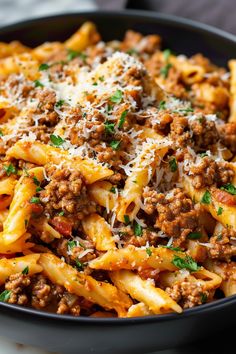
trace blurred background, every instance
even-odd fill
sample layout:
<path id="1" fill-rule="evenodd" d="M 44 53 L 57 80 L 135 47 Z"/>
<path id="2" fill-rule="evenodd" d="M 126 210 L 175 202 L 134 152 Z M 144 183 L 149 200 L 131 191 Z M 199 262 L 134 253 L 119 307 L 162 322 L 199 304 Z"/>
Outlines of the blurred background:
<path id="1" fill-rule="evenodd" d="M 65 11 L 70 12 L 82 10 L 90 10 L 98 8 L 107 9 L 120 9 L 123 7 L 137 9 L 153 10 L 159 12 L 172 14 L 192 19 L 215 26 L 232 33 L 236 34 L 236 22 L 235 18 L 236 12 L 236 0 L 0 0 L 0 26 L 19 20 L 32 17 L 47 15 L 65 12 Z"/>

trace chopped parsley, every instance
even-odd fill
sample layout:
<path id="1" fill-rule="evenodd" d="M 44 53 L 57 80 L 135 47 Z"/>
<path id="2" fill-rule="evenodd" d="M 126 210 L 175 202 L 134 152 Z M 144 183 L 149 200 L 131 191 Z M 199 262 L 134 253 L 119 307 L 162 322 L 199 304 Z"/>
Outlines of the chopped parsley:
<path id="1" fill-rule="evenodd" d="M 172 66 L 172 65 L 171 63 L 167 63 L 164 67 L 161 68 L 160 73 L 165 79 L 168 77 L 169 71 Z"/>
<path id="2" fill-rule="evenodd" d="M 138 54 L 137 50 L 130 48 L 132 49 L 127 50 L 126 53 L 130 55 L 137 54 Z"/>
<path id="3" fill-rule="evenodd" d="M 220 189 L 225 191 L 232 195 L 236 195 L 236 188 L 233 184 L 229 183 L 226 184 L 220 188 Z"/>
<path id="4" fill-rule="evenodd" d="M 68 241 L 67 245 L 69 249 L 71 249 L 77 246 L 77 242 L 73 240 L 74 241 Z"/>
<path id="5" fill-rule="evenodd" d="M 117 104 L 121 103 L 123 95 L 122 91 L 120 90 L 116 90 L 116 92 L 110 97 L 110 101 L 114 103 L 118 103 Z"/>
<path id="6" fill-rule="evenodd" d="M 169 160 L 169 165 L 171 172 L 175 172 L 177 169 L 177 162 L 175 158 L 171 158 L 173 159 Z"/>
<path id="7" fill-rule="evenodd" d="M 40 186 L 40 181 L 36 178 L 38 177 L 34 176 L 33 179 L 34 184 L 38 186 Z"/>
<path id="8" fill-rule="evenodd" d="M 87 56 L 85 53 L 77 51 L 70 49 L 68 49 L 67 60 L 70 61 L 76 58 L 76 57 L 80 57 L 84 62 L 86 60 Z"/>
<path id="9" fill-rule="evenodd" d="M 152 254 L 152 252 L 150 248 L 146 248 L 146 252 L 148 255 L 149 256 L 153 255 Z"/>
<path id="10" fill-rule="evenodd" d="M 62 211 L 58 213 L 59 216 L 63 216 L 65 213 L 66 212 Z"/>
<path id="11" fill-rule="evenodd" d="M 190 107 L 186 108 L 178 109 L 178 112 L 187 113 L 194 112 L 194 109 Z"/>
<path id="12" fill-rule="evenodd" d="M 163 101 L 160 101 L 159 105 L 159 109 L 163 110 L 166 109 L 166 101 L 162 100 Z"/>
<path id="13" fill-rule="evenodd" d="M 0 130 L 0 137 L 4 135 L 1 129 Z"/>
<path id="14" fill-rule="evenodd" d="M 119 129 L 123 127 L 125 120 L 126 117 L 128 112 L 127 110 L 126 110 L 122 112 L 118 125 L 118 127 Z"/>
<path id="15" fill-rule="evenodd" d="M 171 54 L 171 50 L 169 49 L 165 49 L 163 52 L 163 56 L 165 61 L 168 61 Z"/>
<path id="16" fill-rule="evenodd" d="M 217 215 L 220 216 L 218 215 L 222 215 L 223 211 L 223 208 L 221 207 L 219 207 L 217 211 Z"/>
<path id="17" fill-rule="evenodd" d="M 114 195 L 116 193 L 116 189 L 113 185 L 110 190 L 110 193 L 111 191 Z"/>
<path id="18" fill-rule="evenodd" d="M 115 131 L 115 124 L 113 123 L 108 122 L 110 121 L 106 121 L 104 122 L 105 130 L 106 134 L 113 134 Z"/>
<path id="19" fill-rule="evenodd" d="M 50 66 L 48 64 L 44 63 L 42 63 L 39 67 L 39 71 L 43 71 L 49 69 Z"/>
<path id="20" fill-rule="evenodd" d="M 9 176 L 12 174 L 17 174 L 17 169 L 10 163 L 9 165 L 5 165 L 4 164 L 3 169 L 6 173 L 8 177 Z"/>
<path id="21" fill-rule="evenodd" d="M 169 246 L 165 245 L 161 245 L 161 247 L 163 247 L 169 249 L 173 251 L 182 252 L 181 248 L 177 247 L 174 247 L 170 245 Z"/>
<path id="22" fill-rule="evenodd" d="M 211 193 L 207 190 L 206 190 L 201 199 L 201 203 L 204 204 L 210 204 L 211 202 Z"/>
<path id="23" fill-rule="evenodd" d="M 202 235 L 201 234 L 200 232 L 192 232 L 188 234 L 187 238 L 191 240 L 193 240 L 200 239 Z"/>
<path id="24" fill-rule="evenodd" d="M 142 236 L 143 230 L 140 224 L 139 224 L 135 221 L 134 220 L 133 229 L 135 236 Z"/>
<path id="25" fill-rule="evenodd" d="M 176 255 L 174 255 L 174 257 L 171 263 L 175 265 L 177 268 L 182 269 L 187 269 L 191 271 L 195 271 L 199 270 L 200 267 L 198 265 L 193 259 L 192 257 L 188 256 L 187 256 L 184 258 L 182 258 Z"/>
<path id="26" fill-rule="evenodd" d="M 110 146 L 111 146 L 113 150 L 117 150 L 121 147 L 120 146 L 121 141 L 118 141 L 114 140 L 110 142 Z"/>
<path id="27" fill-rule="evenodd" d="M 83 263 L 78 260 L 76 260 L 76 266 L 78 269 L 79 270 L 83 270 L 84 266 Z"/>
<path id="28" fill-rule="evenodd" d="M 0 295 L 0 302 L 7 302 L 10 298 L 11 295 L 11 291 L 9 290 L 4 290 Z"/>
<path id="29" fill-rule="evenodd" d="M 37 193 L 43 190 L 43 187 L 42 189 L 39 185 L 36 189 L 36 191 Z"/>
<path id="30" fill-rule="evenodd" d="M 62 100 L 57 101 L 55 105 L 55 107 L 59 108 L 62 107 L 65 102 L 65 100 L 60 99 Z"/>
<path id="31" fill-rule="evenodd" d="M 98 79 L 102 82 L 104 82 L 105 79 L 104 76 L 100 76 Z"/>
<path id="32" fill-rule="evenodd" d="M 130 220 L 128 215 L 124 215 L 124 222 L 127 226 L 130 222 Z"/>
<path id="33" fill-rule="evenodd" d="M 51 136 L 50 134 L 50 139 L 53 144 L 53 145 L 57 147 L 62 145 L 65 141 L 65 140 L 60 137 L 60 136 L 52 134 Z"/>
<path id="34" fill-rule="evenodd" d="M 222 239 L 222 234 L 218 234 L 220 235 L 217 235 L 216 239 L 217 241 L 221 241 Z"/>
<path id="35" fill-rule="evenodd" d="M 35 80 L 34 83 L 35 87 L 44 87 L 44 86 L 39 80 Z"/>
<path id="36" fill-rule="evenodd" d="M 29 267 L 27 266 L 23 269 L 22 274 L 27 275 L 29 272 Z"/>
<path id="37" fill-rule="evenodd" d="M 201 300 L 202 304 L 207 302 L 208 297 L 206 293 L 201 293 L 200 296 L 201 296 Z"/>
<path id="38" fill-rule="evenodd" d="M 207 152 L 203 152 L 199 154 L 201 158 L 203 158 L 207 156 L 208 156 Z"/>
<path id="39" fill-rule="evenodd" d="M 40 198 L 36 197 L 33 197 L 30 199 L 30 203 L 33 204 L 39 204 L 40 202 Z"/>

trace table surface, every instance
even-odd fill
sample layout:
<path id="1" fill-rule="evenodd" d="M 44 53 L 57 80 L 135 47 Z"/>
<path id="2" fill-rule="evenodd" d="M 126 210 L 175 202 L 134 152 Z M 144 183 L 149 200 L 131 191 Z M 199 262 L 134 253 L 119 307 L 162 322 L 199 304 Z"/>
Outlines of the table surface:
<path id="1" fill-rule="evenodd" d="M 96 2 L 101 6 L 112 9 L 115 9 L 126 2 L 128 8 L 144 9 L 167 13 L 188 18 L 212 25 L 232 33 L 236 34 L 236 23 L 235 19 L 236 11 L 236 0 L 153 0 L 97 0 Z M 75 11 L 89 9 L 96 9 L 95 1 L 91 0 L 57 0 L 55 9 L 55 0 L 0 0 L 0 23 L 2 25 L 26 18 L 26 14 L 30 17 L 46 15 L 70 10 Z M 205 353 L 210 354 L 234 354 L 234 329 L 230 330 L 226 330 L 216 337 L 207 338 L 206 340 L 179 348 L 156 352 L 155 354 L 201 354 Z M 50 354 L 38 349 L 14 344 L 4 338 L 0 337 L 0 341 L 1 353 L 8 354 Z"/>

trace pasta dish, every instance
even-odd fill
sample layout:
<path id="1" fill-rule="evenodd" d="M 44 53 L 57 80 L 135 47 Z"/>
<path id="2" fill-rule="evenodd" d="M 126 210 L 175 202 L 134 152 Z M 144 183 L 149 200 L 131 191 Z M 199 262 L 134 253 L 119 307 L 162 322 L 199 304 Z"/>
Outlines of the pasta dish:
<path id="1" fill-rule="evenodd" d="M 0 43 L 0 152 L 1 156 L 0 197 L 0 301 L 56 313 L 77 316 L 106 317 L 131 317 L 156 315 L 171 312 L 181 313 L 185 309 L 204 304 L 236 293 L 236 135 L 236 59 L 229 60 L 229 70 L 217 66 L 201 54 L 191 56 L 179 55 L 161 46 L 161 38 L 157 35 L 145 35 L 129 30 L 122 41 L 103 42 L 94 24 L 87 22 L 65 42 L 47 42 L 35 48 L 30 48 L 19 42 Z"/>

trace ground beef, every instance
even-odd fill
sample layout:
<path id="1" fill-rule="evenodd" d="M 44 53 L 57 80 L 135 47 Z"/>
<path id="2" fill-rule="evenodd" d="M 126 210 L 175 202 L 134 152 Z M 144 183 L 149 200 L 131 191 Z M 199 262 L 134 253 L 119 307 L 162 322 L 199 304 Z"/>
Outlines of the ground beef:
<path id="1" fill-rule="evenodd" d="M 156 50 L 160 48 L 161 38 L 157 35 L 148 35 L 144 37 L 142 34 L 130 30 L 126 32 L 124 39 L 121 44 L 121 50 L 126 51 L 132 50 L 136 50 L 140 53 L 146 53 L 151 54 L 155 52 Z"/>
<path id="2" fill-rule="evenodd" d="M 186 193 L 179 188 L 175 188 L 170 192 L 165 194 L 156 192 L 146 189 L 144 193 L 145 193 L 144 204 L 146 209 L 149 213 L 153 212 L 154 206 L 156 206 L 157 215 L 156 220 L 155 227 L 160 229 L 168 236 L 174 238 L 174 245 L 180 245 L 184 241 L 189 233 L 194 231 L 198 227 L 198 223 L 199 213 L 198 209 L 194 207 L 192 200 L 188 197 Z"/>
<path id="3" fill-rule="evenodd" d="M 55 241 L 53 245 L 51 246 L 56 249 L 56 253 L 60 256 L 64 257 L 67 263 L 71 264 L 75 264 L 75 262 L 79 260 L 82 264 L 86 263 L 91 260 L 95 258 L 96 258 L 95 249 L 95 247 L 92 241 L 87 239 L 81 240 L 77 245 L 72 248 L 68 248 L 68 240 L 66 239 L 60 239 L 56 241 Z M 90 248 L 91 252 L 87 253 L 82 257 L 81 258 L 81 253 L 85 251 L 85 250 Z"/>
<path id="4" fill-rule="evenodd" d="M 40 275 L 35 276 L 33 281 L 32 288 L 32 296 L 31 303 L 32 307 L 37 308 L 35 309 L 40 309 L 44 308 L 49 305 L 49 304 L 52 300 L 52 285 L 50 281 L 45 277 L 43 275 L 39 274 Z"/>
<path id="5" fill-rule="evenodd" d="M 185 117 L 180 116 L 176 116 L 170 126 L 170 138 L 173 142 L 174 147 L 179 148 L 183 148 L 187 146 L 192 146 L 191 135 L 188 125 L 188 119 Z"/>
<path id="6" fill-rule="evenodd" d="M 191 120 L 189 122 L 189 126 L 193 135 L 192 138 L 194 140 L 196 148 L 205 148 L 209 149 L 209 146 L 214 144 L 218 142 L 219 140 L 219 135 L 214 121 L 207 120 L 205 117 L 199 117 L 199 119 Z"/>
<path id="7" fill-rule="evenodd" d="M 30 285 L 31 281 L 29 276 L 21 273 L 18 273 L 11 275 L 8 279 L 5 284 L 5 289 L 11 292 L 10 295 L 10 299 L 9 297 L 8 303 L 22 305 L 26 305 L 28 302 L 28 296 L 26 290 L 29 285 Z"/>
<path id="8" fill-rule="evenodd" d="M 220 137 L 220 138 L 224 145 L 228 147 L 231 151 L 231 152 L 236 153 L 236 123 L 225 123 L 227 124 L 218 125 L 217 127 Z"/>
<path id="9" fill-rule="evenodd" d="M 86 192 L 86 188 L 84 180 L 82 176 L 79 171 L 75 170 L 71 171 L 68 167 L 62 167 L 58 169 L 52 166 L 46 166 L 46 172 L 50 179 L 50 181 L 43 191 L 41 191 L 40 196 L 40 200 L 43 205 L 45 205 L 45 211 L 51 215 L 53 211 L 62 210 L 65 212 L 72 214 L 77 213 L 78 218 L 82 218 L 84 214 L 88 214 L 96 211 L 95 203 L 88 200 Z"/>
<path id="10" fill-rule="evenodd" d="M 80 307 L 79 300 L 78 296 L 65 292 L 58 304 L 57 314 L 70 314 L 74 316 L 79 316 L 80 314 Z"/>
<path id="11" fill-rule="evenodd" d="M 227 183 L 231 182 L 234 175 L 234 171 L 233 170 L 228 162 L 217 162 L 210 158 L 206 156 L 197 164 L 191 166 L 189 172 L 192 182 L 193 186 L 197 189 L 210 186 L 215 184 L 219 187 Z"/>
<path id="12" fill-rule="evenodd" d="M 212 236 L 210 239 L 210 243 L 211 247 L 208 248 L 208 254 L 210 258 L 215 259 L 221 260 L 230 261 L 231 257 L 235 255 L 236 255 L 236 243 L 235 245 L 236 232 L 231 228 L 224 228 L 220 233 L 219 235 Z"/>
<path id="13" fill-rule="evenodd" d="M 178 303 L 184 308 L 189 308 L 193 307 L 197 305 L 201 305 L 209 296 L 209 292 L 204 290 L 203 286 L 196 283 L 189 282 L 188 280 L 184 280 L 175 284 L 171 287 L 167 287 L 165 290 L 171 297 L 172 299 Z"/>
<path id="14" fill-rule="evenodd" d="M 39 104 L 37 109 L 35 113 L 43 116 L 39 119 L 40 124 L 45 124 L 45 125 L 50 127 L 54 126 L 58 123 L 59 119 L 59 118 L 58 114 L 54 111 L 54 107 L 56 103 L 56 93 L 50 90 L 44 89 L 42 90 L 38 90 L 36 94 L 36 98 L 39 100 Z"/>

